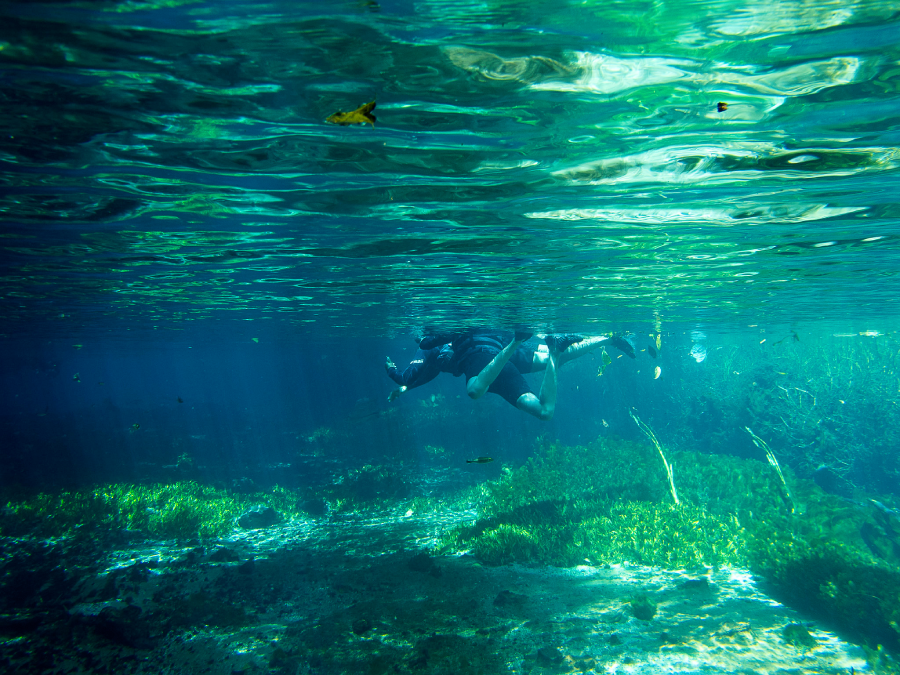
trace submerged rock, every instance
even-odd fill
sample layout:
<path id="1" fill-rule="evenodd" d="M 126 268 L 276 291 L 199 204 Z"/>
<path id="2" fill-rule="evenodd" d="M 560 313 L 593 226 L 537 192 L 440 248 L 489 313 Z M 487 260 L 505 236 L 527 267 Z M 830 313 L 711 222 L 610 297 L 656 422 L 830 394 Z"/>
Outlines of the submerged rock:
<path id="1" fill-rule="evenodd" d="M 352 626 L 352 630 L 354 634 L 359 635 L 363 635 L 371 629 L 371 623 L 368 619 L 360 618 L 353 621 Z"/>
<path id="2" fill-rule="evenodd" d="M 271 526 L 279 522 L 280 518 L 279 513 L 272 508 L 267 506 L 254 506 L 238 518 L 238 525 L 245 529 L 259 529 Z"/>
<path id="3" fill-rule="evenodd" d="M 436 564 L 426 551 L 418 554 L 409 560 L 408 566 L 411 570 L 428 574 L 435 577 L 441 576 L 442 570 Z"/>
<path id="4" fill-rule="evenodd" d="M 704 577 L 700 577 L 695 579 L 689 579 L 683 582 L 679 587 L 683 590 L 696 593 L 702 593 L 711 591 L 713 588 L 710 584 L 708 578 Z"/>
<path id="5" fill-rule="evenodd" d="M 299 503 L 298 507 L 309 515 L 314 517 L 318 517 L 326 515 L 328 511 L 328 505 L 326 501 L 320 497 L 312 497 L 314 498 L 307 499 Z"/>
<path id="6" fill-rule="evenodd" d="M 799 623 L 791 623 L 784 627 L 783 632 L 784 640 L 795 647 L 808 649 L 814 647 L 817 643 L 816 639 L 812 636 L 804 625 Z"/>
<path id="7" fill-rule="evenodd" d="M 542 647 L 537 652 L 537 659 L 538 663 L 544 666 L 558 666 L 563 662 L 564 658 L 563 654 L 557 648 L 547 647 Z"/>
<path id="8" fill-rule="evenodd" d="M 656 613 L 657 607 L 655 603 L 645 595 L 640 595 L 631 600 L 631 607 L 633 614 L 637 619 L 647 621 L 652 620 Z"/>
<path id="9" fill-rule="evenodd" d="M 123 608 L 106 607 L 95 617 L 88 622 L 96 633 L 116 644 L 136 649 L 152 649 L 154 644 L 150 636 L 150 631 L 148 622 L 142 618 L 142 611 L 138 606 L 130 605 Z"/>
<path id="10" fill-rule="evenodd" d="M 516 593 L 506 590 L 502 590 L 496 597 L 493 602 L 494 606 L 501 607 L 520 607 L 524 605 L 528 599 L 526 595 Z"/>
<path id="11" fill-rule="evenodd" d="M 210 562 L 237 562 L 240 558 L 238 554 L 226 547 L 220 547 L 210 554 L 209 559 Z"/>

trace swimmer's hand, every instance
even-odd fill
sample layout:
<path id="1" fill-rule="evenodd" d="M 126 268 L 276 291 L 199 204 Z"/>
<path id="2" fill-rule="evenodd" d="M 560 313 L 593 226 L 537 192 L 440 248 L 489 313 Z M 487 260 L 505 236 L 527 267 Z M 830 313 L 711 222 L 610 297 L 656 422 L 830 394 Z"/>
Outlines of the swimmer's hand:
<path id="1" fill-rule="evenodd" d="M 385 368 L 388 371 L 397 367 L 395 365 L 393 362 L 390 357 L 386 357 Z"/>
<path id="2" fill-rule="evenodd" d="M 401 386 L 396 389 L 391 391 L 388 397 L 388 402 L 392 402 L 408 389 L 406 386 Z"/>

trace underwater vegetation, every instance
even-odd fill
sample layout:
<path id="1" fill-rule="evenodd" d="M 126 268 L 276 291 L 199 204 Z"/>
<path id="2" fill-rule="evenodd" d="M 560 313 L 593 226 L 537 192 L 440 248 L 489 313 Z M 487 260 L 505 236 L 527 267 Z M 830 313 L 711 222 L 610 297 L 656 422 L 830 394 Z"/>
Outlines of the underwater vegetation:
<path id="1" fill-rule="evenodd" d="M 352 469 L 342 474 L 331 484 L 323 487 L 316 492 L 317 496 L 328 503 L 332 511 L 340 513 L 386 508 L 409 496 L 412 485 L 395 469 L 385 466 L 366 465 L 358 469 Z"/>
<path id="2" fill-rule="evenodd" d="M 657 450 L 652 445 L 605 439 L 574 448 L 548 443 L 524 467 L 504 470 L 502 478 L 482 485 L 478 497 L 479 520 L 447 531 L 442 542 L 444 551 L 467 551 L 489 564 L 520 562 L 558 565 L 634 563 L 676 569 L 726 564 L 749 567 L 767 583 L 772 593 L 792 606 L 826 619 L 864 643 L 900 652 L 900 519 L 884 503 L 863 499 L 851 501 L 823 492 L 813 481 L 797 479 L 789 469 L 777 471 L 765 461 L 689 452 L 674 453 L 671 459 L 681 505 L 672 504 L 670 468 L 661 466 Z M 792 503 L 784 499 L 789 484 Z"/>
<path id="3" fill-rule="evenodd" d="M 273 524 L 277 519 L 301 516 L 323 516 L 330 512 L 343 513 L 381 508 L 406 497 L 411 489 L 409 485 L 393 468 L 368 466 L 340 474 L 331 484 L 315 489 L 291 489 L 275 486 L 267 490 L 244 493 L 188 481 L 152 485 L 112 484 L 99 487 L 40 494 L 28 497 L 7 500 L 0 517 L 0 536 L 93 537 L 101 533 L 109 534 L 130 532 L 161 539 L 213 538 L 223 536 L 238 527 L 253 528 Z"/>
<path id="4" fill-rule="evenodd" d="M 21 500 L 8 502 L 0 519 L 0 535 L 11 536 L 34 534 L 41 536 L 93 536 L 101 532 L 131 531 L 162 539 L 178 539 L 220 536 L 234 529 L 237 519 L 250 507 L 261 504 L 290 515 L 298 513 L 300 492 L 275 486 L 269 491 L 246 494 L 240 494 L 191 481 L 181 481 L 170 484 L 139 485 L 115 484 L 90 489 L 45 493 Z"/>
<path id="5" fill-rule="evenodd" d="M 774 449 L 781 463 L 805 478 L 823 466 L 838 469 L 841 476 L 858 488 L 871 492 L 896 492 L 900 481 L 900 403 L 900 343 L 893 335 L 849 336 L 818 343 L 806 337 L 777 340 L 757 348 L 733 346 L 717 350 L 687 378 L 683 379 L 670 401 L 658 401 L 660 410 L 670 404 L 685 412 L 666 432 L 669 438 L 680 447 L 716 451 L 721 448 L 748 448 L 747 426 Z"/>
<path id="6" fill-rule="evenodd" d="M 498 481 L 482 484 L 478 510 L 484 517 L 470 525 L 463 525 L 447 533 L 442 544 L 452 550 L 468 550 L 487 562 L 497 564 L 516 561 L 569 566 L 588 562 L 595 565 L 626 561 L 672 568 L 697 565 L 740 564 L 745 561 L 740 551 L 741 525 L 731 514 L 715 514 L 699 504 L 674 505 L 670 502 L 669 485 L 656 457 L 646 446 L 626 441 L 600 442 L 572 448 L 551 443 L 520 469 L 506 469 Z"/>

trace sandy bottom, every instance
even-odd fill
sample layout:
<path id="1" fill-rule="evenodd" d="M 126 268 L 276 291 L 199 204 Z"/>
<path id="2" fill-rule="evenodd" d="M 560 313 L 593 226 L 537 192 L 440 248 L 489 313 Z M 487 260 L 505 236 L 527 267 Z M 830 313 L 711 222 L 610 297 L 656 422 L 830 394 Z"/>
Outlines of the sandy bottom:
<path id="1" fill-rule="evenodd" d="M 451 518 L 359 519 L 296 521 L 218 541 L 181 545 L 144 541 L 97 551 L 93 562 L 82 545 L 77 552 L 66 542 L 2 541 L 7 610 L 0 618 L 0 671 L 27 673 L 177 673 L 237 675 L 243 673 L 325 674 L 444 673 L 451 675 L 503 673 L 766 673 L 817 674 L 867 672 L 862 651 L 759 592 L 748 572 L 727 568 L 674 572 L 636 566 L 565 569 L 518 566 L 486 567 L 470 556 L 434 557 L 422 552 Z M 657 607 L 652 619 L 635 618 L 631 600 L 643 594 Z M 803 634 L 803 641 L 786 639 L 785 627 L 801 624 L 789 630 Z"/>

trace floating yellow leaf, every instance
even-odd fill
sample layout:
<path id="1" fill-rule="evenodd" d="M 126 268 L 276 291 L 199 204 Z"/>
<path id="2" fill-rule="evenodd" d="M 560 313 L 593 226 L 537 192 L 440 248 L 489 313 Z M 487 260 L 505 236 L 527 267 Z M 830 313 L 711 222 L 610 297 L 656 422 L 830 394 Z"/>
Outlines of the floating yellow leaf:
<path id="1" fill-rule="evenodd" d="M 377 106 L 374 100 L 371 102 L 363 105 L 353 111 L 345 113 L 341 111 L 335 113 L 326 118 L 327 122 L 344 126 L 354 124 L 371 124 L 374 128 L 374 124 L 376 117 L 370 112 Z"/>
<path id="2" fill-rule="evenodd" d="M 612 360 L 606 351 L 605 348 L 601 348 L 601 364 L 598 370 L 597 377 L 601 376 L 608 365 L 612 364 Z"/>

